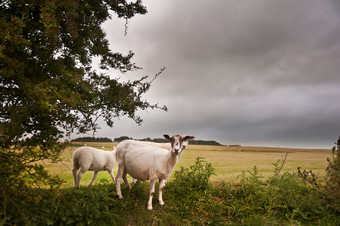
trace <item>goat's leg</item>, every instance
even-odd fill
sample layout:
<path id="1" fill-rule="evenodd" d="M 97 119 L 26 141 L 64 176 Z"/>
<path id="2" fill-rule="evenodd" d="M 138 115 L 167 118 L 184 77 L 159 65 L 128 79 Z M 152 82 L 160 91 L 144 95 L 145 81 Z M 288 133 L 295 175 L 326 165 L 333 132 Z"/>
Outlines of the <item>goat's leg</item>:
<path id="1" fill-rule="evenodd" d="M 92 178 L 89 184 L 88 183 L 89 186 L 92 185 L 93 182 L 96 178 L 98 174 L 98 171 L 94 171 Z"/>
<path id="2" fill-rule="evenodd" d="M 125 169 L 125 165 L 120 163 L 118 166 L 118 171 L 115 179 L 116 187 L 116 195 L 120 198 L 118 199 L 123 199 L 123 197 L 121 193 L 121 179 Z"/>
<path id="3" fill-rule="evenodd" d="M 164 187 L 166 183 L 166 179 L 160 179 L 159 182 L 159 198 L 158 196 L 159 203 L 160 205 L 164 205 L 164 202 L 162 198 L 162 193 L 163 187 Z"/>
<path id="4" fill-rule="evenodd" d="M 126 168 L 123 173 L 123 177 L 122 175 L 125 184 L 129 190 L 131 190 L 131 186 L 128 180 L 127 179 L 127 175 Z"/>
<path id="5" fill-rule="evenodd" d="M 149 197 L 147 209 L 150 210 L 154 209 L 152 207 L 152 202 L 153 196 L 155 192 L 155 185 L 156 179 L 150 179 L 149 190 Z"/>
<path id="6" fill-rule="evenodd" d="M 108 170 L 108 171 L 110 175 L 113 180 L 113 182 L 115 182 L 115 178 L 113 172 L 113 170 Z"/>

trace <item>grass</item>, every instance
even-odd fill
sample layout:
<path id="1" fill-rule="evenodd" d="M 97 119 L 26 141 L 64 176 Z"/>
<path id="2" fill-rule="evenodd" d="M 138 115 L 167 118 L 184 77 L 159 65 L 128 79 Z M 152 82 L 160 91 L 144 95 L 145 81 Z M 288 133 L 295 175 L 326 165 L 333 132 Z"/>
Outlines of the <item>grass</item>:
<path id="1" fill-rule="evenodd" d="M 307 149 L 285 148 L 261 147 L 236 147 L 222 146 L 190 145 L 184 152 L 181 158 L 175 168 L 175 171 L 179 170 L 182 166 L 186 168 L 194 164 L 196 157 L 200 156 L 206 161 L 211 163 L 216 170 L 216 175 L 211 177 L 211 181 L 218 181 L 225 180 L 233 182 L 237 181 L 242 172 L 251 170 L 256 165 L 262 175 L 266 178 L 272 174 L 273 164 L 278 160 L 283 160 L 288 152 L 286 159 L 285 166 L 282 171 L 285 172 L 296 172 L 298 167 L 305 169 L 311 169 L 317 176 L 322 177 L 325 175 L 325 169 L 327 166 L 326 158 L 331 156 L 331 149 Z M 57 163 L 51 163 L 45 160 L 44 164 L 51 173 L 55 175 L 59 175 L 66 182 L 64 185 L 66 188 L 74 186 L 73 178 L 71 173 L 72 167 L 72 161 L 71 163 L 72 154 L 77 147 L 81 146 L 81 143 L 74 143 L 73 146 L 67 147 L 61 156 L 62 161 Z M 105 147 L 105 150 L 112 150 L 118 143 L 90 143 L 87 145 L 99 148 Z M 101 179 L 106 179 L 111 181 L 111 178 L 107 172 L 100 172 L 94 184 L 98 184 Z M 86 186 L 89 182 L 92 176 L 92 172 L 86 172 L 82 178 L 81 185 Z M 116 176 L 117 165 L 114 172 Z M 170 179 L 174 177 L 172 175 Z"/>
<path id="2" fill-rule="evenodd" d="M 331 202 L 320 195 L 319 191 L 299 177 L 296 172 L 297 167 L 311 169 L 324 177 L 327 164 L 326 158 L 330 156 L 330 150 L 294 149 L 247 147 L 201 146 L 190 145 L 183 155 L 176 167 L 175 171 L 164 189 L 163 197 L 166 205 L 161 207 L 157 201 L 157 188 L 153 203 L 153 211 L 148 211 L 146 207 L 149 187 L 149 183 L 136 183 L 129 192 L 123 184 L 122 189 L 124 199 L 120 200 L 116 197 L 115 186 L 107 172 L 100 172 L 93 186 L 87 186 L 93 172 L 86 172 L 82 179 L 82 185 L 80 189 L 75 189 L 71 171 L 72 166 L 71 159 L 72 154 L 77 147 L 73 146 L 67 147 L 61 157 L 62 161 L 57 163 L 43 162 L 52 174 L 58 175 L 66 181 L 62 188 L 32 188 L 24 189 L 17 197 L 4 194 L 5 200 L 4 204 L 5 214 L 0 214 L 0 220 L 4 223 L 15 225 L 152 225 L 325 225 L 340 225 L 340 212 L 330 205 L 339 201 Z M 104 144 L 107 150 L 111 149 L 113 144 L 94 143 L 90 145 L 101 148 Z M 283 169 L 282 164 L 287 152 L 288 154 Z M 18 189 L 13 189 L 12 194 L 16 194 Z M 209 178 L 214 182 L 210 183 Z"/>

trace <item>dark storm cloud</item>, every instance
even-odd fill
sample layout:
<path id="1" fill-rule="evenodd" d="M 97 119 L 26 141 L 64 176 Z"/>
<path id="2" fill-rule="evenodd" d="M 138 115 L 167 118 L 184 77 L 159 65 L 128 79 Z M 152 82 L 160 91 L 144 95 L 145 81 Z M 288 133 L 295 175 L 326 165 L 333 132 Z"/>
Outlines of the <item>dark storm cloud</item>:
<path id="1" fill-rule="evenodd" d="M 112 72 L 116 76 L 120 76 L 124 79 L 132 79 L 145 74 L 152 76 L 164 65 L 167 69 L 154 83 L 150 91 L 145 97 L 152 102 L 164 104 L 170 108 L 168 113 L 157 111 L 139 112 L 145 121 L 140 128 L 127 119 L 121 119 L 113 129 L 103 128 L 97 135 L 114 137 L 124 135 L 135 137 L 158 137 L 165 133 L 189 133 L 201 139 L 214 139 L 226 144 L 239 143 L 244 145 L 309 146 L 329 147 L 340 133 L 340 105 L 337 99 L 340 95 L 340 4 L 334 0 L 293 0 L 277 1 L 267 0 L 245 1 L 192 1 L 168 0 L 166 1 L 151 0 L 145 1 L 149 14 L 135 17 L 129 23 L 128 35 L 124 36 L 124 21 L 113 20 L 105 25 L 112 50 L 126 52 L 131 49 L 135 52 L 135 62 L 145 70 L 127 75 L 122 75 Z"/>

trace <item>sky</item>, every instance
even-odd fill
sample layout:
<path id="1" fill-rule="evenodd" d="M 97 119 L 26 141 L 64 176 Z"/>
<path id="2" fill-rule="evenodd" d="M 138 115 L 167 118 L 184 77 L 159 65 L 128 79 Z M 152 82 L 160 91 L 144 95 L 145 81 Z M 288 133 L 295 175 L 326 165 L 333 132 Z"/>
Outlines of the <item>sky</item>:
<path id="1" fill-rule="evenodd" d="M 340 135 L 340 0 L 286 0 L 282 1 L 262 0 L 242 1 L 220 0 L 148 0 L 143 3 L 149 12 L 145 15 L 139 15 L 129 20 L 127 35 L 124 35 L 125 20 L 119 20 L 115 16 L 103 25 L 112 51 L 126 53 L 131 49 L 135 54 L 133 61 L 144 69 L 132 73 L 122 74 L 116 71 L 109 72 L 112 77 L 120 77 L 121 81 L 137 79 L 149 74 L 150 79 L 164 67 L 167 68 L 153 83 L 149 92 L 143 96 L 149 102 L 168 106 L 168 112 L 157 110 L 138 111 L 144 121 L 140 127 L 133 120 L 123 117 L 116 120 L 113 128 L 100 123 L 101 128 L 94 136 L 112 138 L 126 136 L 135 138 L 160 137 L 164 134 L 183 134 L 195 136 L 198 140 L 212 140 L 227 145 L 316 148 L 331 148 Z"/>

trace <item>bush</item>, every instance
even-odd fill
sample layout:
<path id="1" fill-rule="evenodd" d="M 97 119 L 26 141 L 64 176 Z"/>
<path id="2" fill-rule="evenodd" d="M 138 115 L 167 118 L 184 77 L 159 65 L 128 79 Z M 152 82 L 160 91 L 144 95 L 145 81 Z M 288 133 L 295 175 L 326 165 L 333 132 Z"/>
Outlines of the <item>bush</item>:
<path id="1" fill-rule="evenodd" d="M 182 194 L 185 193 L 193 191 L 202 191 L 206 190 L 211 187 L 209 186 L 211 185 L 209 179 L 212 175 L 215 175 L 214 170 L 215 170 L 212 166 L 212 164 L 205 161 L 200 157 L 197 157 L 194 165 L 193 165 L 188 168 L 181 167 L 180 171 L 176 171 L 174 175 L 174 178 L 173 185 L 176 189 L 177 192 Z"/>
<path id="2" fill-rule="evenodd" d="M 6 225 L 91 225 L 95 224 L 102 225 L 115 225 L 119 223 L 124 223 L 124 218 L 119 217 L 114 209 L 119 209 L 118 205 L 120 205 L 112 194 L 114 189 L 114 186 L 107 184 L 107 180 L 103 179 L 99 185 L 77 189 L 72 188 L 68 189 L 62 189 L 58 188 L 52 189 L 40 189 L 27 188 L 26 193 L 23 197 L 14 196 L 15 199 L 7 200 L 7 203 L 5 211 L 1 218 L 2 223 Z"/>
<path id="3" fill-rule="evenodd" d="M 0 222 L 5 225 L 86 225 L 90 224 L 109 225 L 221 225 L 231 224 L 246 225 L 340 225 L 340 218 L 338 213 L 328 206 L 330 202 L 325 200 L 316 189 L 295 173 L 281 172 L 285 161 L 278 161 L 273 164 L 274 168 L 272 176 L 265 180 L 259 172 L 258 167 L 254 166 L 252 170 L 242 172 L 237 184 L 228 183 L 224 181 L 212 186 L 209 180 L 214 173 L 214 169 L 211 164 L 197 157 L 195 164 L 187 168 L 182 168 L 175 173 L 175 178 L 169 181 L 164 192 L 165 207 L 155 204 L 153 211 L 147 211 L 146 206 L 148 198 L 149 184 L 141 182 L 134 185 L 130 192 L 123 186 L 124 199 L 120 200 L 115 197 L 115 186 L 106 179 L 102 179 L 100 185 L 82 187 L 78 190 L 73 188 L 65 189 L 58 188 L 50 189 L 35 189 L 23 186 L 23 197 L 5 195 L 6 200 L 1 200 Z"/>
<path id="4" fill-rule="evenodd" d="M 319 224 L 323 223 L 328 224 L 335 225 L 340 222 L 335 220 L 336 216 L 329 212 L 324 207 L 323 203 L 315 189 L 313 189 L 294 173 L 285 172 L 281 173 L 284 162 L 279 161 L 273 164 L 274 168 L 273 175 L 265 181 L 255 165 L 252 170 L 243 172 L 239 177 L 240 181 L 239 184 L 232 184 L 223 182 L 219 185 L 214 187 L 212 194 L 214 199 L 220 199 L 220 209 L 224 211 L 223 214 L 225 218 L 234 223 L 246 225 L 258 225 L 303 224 Z"/>
<path id="5" fill-rule="evenodd" d="M 301 171 L 299 167 L 298 170 L 299 176 L 312 185 L 314 189 L 318 191 L 320 196 L 326 203 L 326 207 L 334 211 L 338 214 L 340 214 L 340 136 L 336 146 L 333 146 L 332 151 L 332 157 L 327 159 L 328 165 L 326 169 L 326 178 L 325 183 L 321 183 L 319 180 L 311 170 L 305 170 Z"/>

